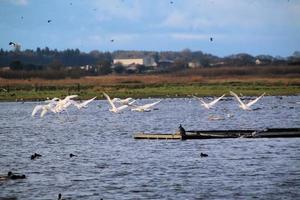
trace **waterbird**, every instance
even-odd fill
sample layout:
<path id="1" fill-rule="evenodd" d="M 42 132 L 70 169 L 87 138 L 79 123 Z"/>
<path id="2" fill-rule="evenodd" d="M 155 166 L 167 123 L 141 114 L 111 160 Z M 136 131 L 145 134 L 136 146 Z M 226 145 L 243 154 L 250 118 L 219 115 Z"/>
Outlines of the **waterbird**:
<path id="1" fill-rule="evenodd" d="M 236 98 L 240 105 L 238 106 L 244 110 L 252 110 L 250 107 L 254 104 L 261 98 L 266 94 L 264 92 L 262 95 L 251 101 L 246 104 L 244 104 L 238 96 L 238 95 L 231 91 L 230 90 L 230 94 L 234 96 Z"/>
<path id="2" fill-rule="evenodd" d="M 131 109 L 132 111 L 145 112 L 150 112 L 151 110 L 150 108 L 161 102 L 161 100 L 157 101 L 153 103 L 146 104 L 141 106 L 131 105 L 135 108 Z"/>
<path id="3" fill-rule="evenodd" d="M 201 105 L 207 109 L 209 109 L 213 107 L 217 102 L 225 96 L 225 94 L 222 95 L 222 96 L 216 99 L 209 103 L 204 102 L 201 98 L 197 97 L 195 98 L 197 98 L 203 103 Z"/>
<path id="4" fill-rule="evenodd" d="M 66 199 L 62 198 L 62 194 L 60 192 L 58 195 L 58 200 L 64 200 Z"/>
<path id="5" fill-rule="evenodd" d="M 42 156 L 42 155 L 35 153 L 32 155 L 31 156 L 31 160 L 35 160 L 33 159 L 38 158 Z"/>
<path id="6" fill-rule="evenodd" d="M 203 157 L 208 157 L 208 154 L 203 153 L 201 152 L 200 156 Z"/>
<path id="7" fill-rule="evenodd" d="M 79 96 L 77 95 L 70 95 L 68 96 L 67 96 L 63 99 L 61 100 L 59 99 L 56 105 L 53 109 L 54 114 L 55 113 L 59 113 L 65 110 L 71 105 L 74 103 L 70 100 Z"/>
<path id="8" fill-rule="evenodd" d="M 71 153 L 69 155 L 70 158 L 75 157 L 76 157 L 78 156 Z"/>
<path id="9" fill-rule="evenodd" d="M 97 98 L 98 97 L 94 97 L 81 103 L 77 103 L 76 101 L 71 101 L 75 107 L 77 107 L 79 109 L 83 108 L 87 108 L 87 105 Z"/>
<path id="10" fill-rule="evenodd" d="M 106 98 L 111 106 L 112 107 L 108 110 L 115 113 L 119 113 L 120 112 L 129 106 L 127 105 L 123 105 L 119 107 L 116 107 L 115 105 L 109 96 L 104 92 L 103 93 L 103 94 Z"/>
<path id="11" fill-rule="evenodd" d="M 27 177 L 24 175 L 15 174 L 10 171 L 9 171 L 7 175 L 8 178 L 13 180 L 20 179 L 24 179 Z"/>
<path id="12" fill-rule="evenodd" d="M 133 104 L 129 102 L 134 101 L 134 99 L 130 97 L 129 97 L 125 99 L 116 98 L 112 99 L 112 102 L 115 102 L 120 103 L 124 105 L 126 105 Z"/>

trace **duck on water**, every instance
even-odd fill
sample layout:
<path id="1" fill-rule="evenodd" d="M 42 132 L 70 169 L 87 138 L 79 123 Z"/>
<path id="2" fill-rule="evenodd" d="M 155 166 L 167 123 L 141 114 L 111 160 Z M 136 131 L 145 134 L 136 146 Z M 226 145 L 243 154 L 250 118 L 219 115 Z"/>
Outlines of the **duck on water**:
<path id="1" fill-rule="evenodd" d="M 10 171 L 6 174 L 8 175 L 0 175 L 0 181 L 5 180 L 14 180 L 21 179 L 25 179 L 26 177 L 25 175 L 21 175 L 19 174 L 13 173 Z"/>

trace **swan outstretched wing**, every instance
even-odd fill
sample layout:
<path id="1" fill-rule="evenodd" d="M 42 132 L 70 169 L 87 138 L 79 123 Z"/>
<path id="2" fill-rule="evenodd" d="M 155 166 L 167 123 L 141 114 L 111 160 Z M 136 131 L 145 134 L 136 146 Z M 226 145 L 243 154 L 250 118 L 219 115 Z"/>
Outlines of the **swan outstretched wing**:
<path id="1" fill-rule="evenodd" d="M 152 107 L 162 101 L 160 99 L 159 101 L 152 103 L 146 104 L 142 106 L 140 106 L 144 109 L 150 109 L 148 108 Z"/>
<path id="2" fill-rule="evenodd" d="M 212 106 L 215 104 L 225 96 L 225 94 L 222 95 L 222 96 L 214 100 L 207 105 Z"/>
<path id="3" fill-rule="evenodd" d="M 112 109 L 116 110 L 117 108 L 116 107 L 108 95 L 104 92 L 103 93 L 104 95 L 109 102 L 112 108 Z"/>
<path id="4" fill-rule="evenodd" d="M 96 97 L 92 97 L 94 98 L 85 101 L 79 104 L 76 102 L 78 104 L 73 104 L 79 109 L 80 109 L 87 106 L 87 104 L 91 103 L 95 98 L 96 100 Z"/>
<path id="5" fill-rule="evenodd" d="M 230 94 L 234 96 L 238 101 L 240 104 L 240 105 L 245 107 L 245 105 L 238 96 L 238 95 L 231 91 L 230 90 Z"/>
<path id="6" fill-rule="evenodd" d="M 256 100 L 250 101 L 249 103 L 245 104 L 249 107 L 256 103 L 257 101 L 265 95 L 265 93 L 263 93 L 263 94 L 255 99 Z"/>
<path id="7" fill-rule="evenodd" d="M 31 116 L 33 117 L 39 110 L 43 109 L 43 105 L 36 105 L 33 110 Z"/>

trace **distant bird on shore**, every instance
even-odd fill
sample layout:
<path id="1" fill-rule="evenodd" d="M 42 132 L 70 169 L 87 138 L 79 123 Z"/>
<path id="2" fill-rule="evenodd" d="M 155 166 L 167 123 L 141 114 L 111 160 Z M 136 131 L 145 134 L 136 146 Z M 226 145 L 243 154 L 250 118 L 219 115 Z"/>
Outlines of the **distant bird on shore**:
<path id="1" fill-rule="evenodd" d="M 226 95 L 224 93 L 222 96 L 216 99 L 209 103 L 204 102 L 201 98 L 194 96 L 199 99 L 202 103 L 201 105 L 207 109 L 209 109 L 213 108 L 214 105 Z"/>
<path id="2" fill-rule="evenodd" d="M 261 98 L 266 94 L 264 93 L 260 96 L 246 104 L 244 104 L 238 96 L 238 95 L 231 91 L 230 90 L 230 94 L 234 96 L 236 98 L 240 105 L 238 106 L 244 110 L 252 110 L 250 107 L 254 104 Z"/>

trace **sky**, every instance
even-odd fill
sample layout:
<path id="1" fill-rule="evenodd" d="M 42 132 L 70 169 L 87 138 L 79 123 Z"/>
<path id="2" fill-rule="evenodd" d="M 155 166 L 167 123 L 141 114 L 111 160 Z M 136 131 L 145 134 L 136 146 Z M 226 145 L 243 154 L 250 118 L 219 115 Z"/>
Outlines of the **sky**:
<path id="1" fill-rule="evenodd" d="M 264 54 L 275 56 L 289 56 L 295 51 L 300 51 L 300 0 L 0 0 L 0 48 L 11 51 L 12 47 L 7 44 L 12 41 L 20 44 L 23 50 L 47 47 L 60 50 L 77 48 L 81 51 L 88 52 L 93 50 L 104 51 L 127 50 L 168 51 L 180 51 L 187 49 L 209 53 L 220 56 L 225 56 L 240 53 L 248 53 L 254 56 Z M 212 36 L 213 41 L 209 41 Z"/>

